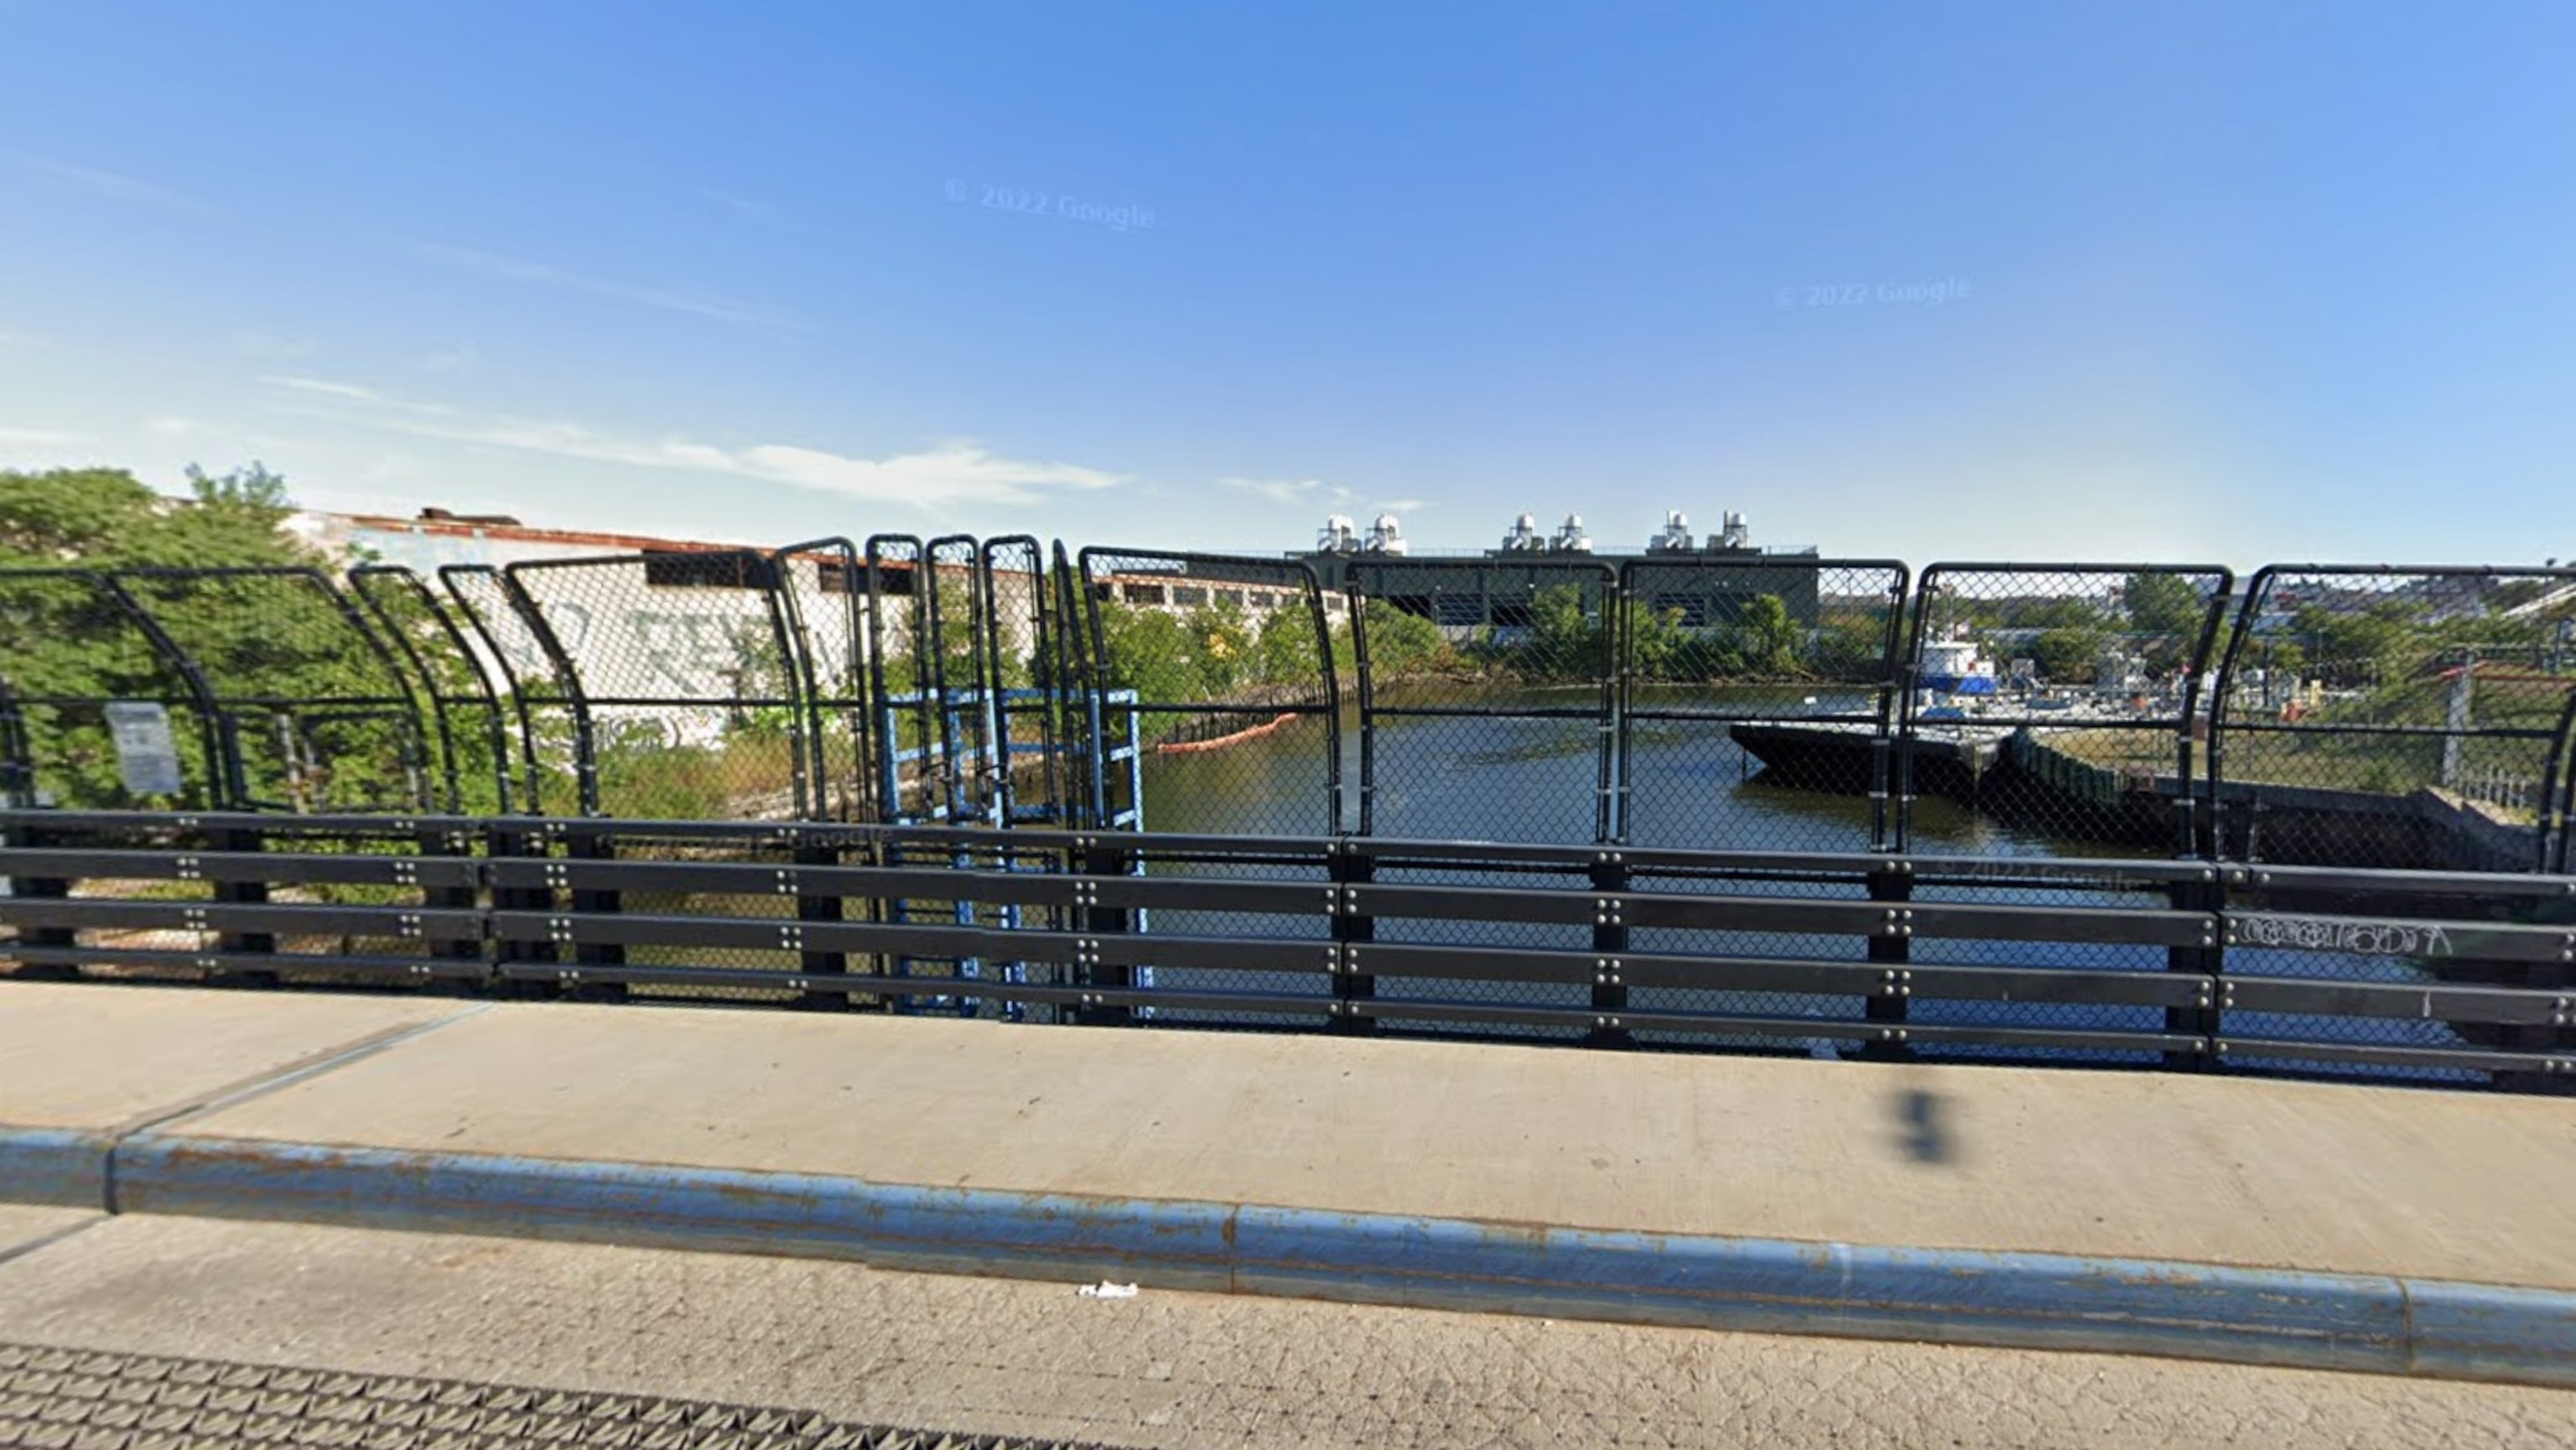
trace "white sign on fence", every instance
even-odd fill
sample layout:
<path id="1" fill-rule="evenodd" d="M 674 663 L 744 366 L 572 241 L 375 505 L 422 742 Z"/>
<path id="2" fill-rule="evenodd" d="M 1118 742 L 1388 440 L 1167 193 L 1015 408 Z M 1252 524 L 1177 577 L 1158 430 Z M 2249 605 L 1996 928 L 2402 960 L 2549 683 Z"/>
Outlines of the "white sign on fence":
<path id="1" fill-rule="evenodd" d="M 104 711 L 118 757 L 123 784 L 128 792 L 137 796 L 180 793 L 184 786 L 167 708 L 158 702 L 115 701 L 105 704 Z"/>

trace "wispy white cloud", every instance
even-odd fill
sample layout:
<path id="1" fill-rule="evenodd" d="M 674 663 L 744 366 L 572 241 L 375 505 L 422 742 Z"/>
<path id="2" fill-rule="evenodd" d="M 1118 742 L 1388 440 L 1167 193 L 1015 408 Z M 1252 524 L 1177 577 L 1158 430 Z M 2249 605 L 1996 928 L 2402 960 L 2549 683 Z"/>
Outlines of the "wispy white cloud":
<path id="1" fill-rule="evenodd" d="M 789 443 L 726 447 L 675 436 L 644 438 L 608 432 L 569 422 L 467 414 L 444 405 L 399 399 L 359 385 L 314 378 L 275 377 L 264 380 L 276 388 L 331 403 L 334 417 L 381 431 L 599 463 L 755 478 L 863 501 L 935 508 L 958 504 L 1028 504 L 1053 491 L 1096 491 L 1126 483 L 1126 476 L 1077 464 L 1006 457 L 970 440 L 952 440 L 924 449 L 872 460 Z"/>
<path id="2" fill-rule="evenodd" d="M 1330 489 L 1319 479 L 1262 479 L 1230 476 L 1217 479 L 1219 486 L 1252 494 L 1281 506 L 1306 506 L 1328 497 L 1338 499 L 1348 497 L 1347 489 Z"/>
<path id="3" fill-rule="evenodd" d="M 1347 486 L 1330 485 L 1319 479 L 1266 479 L 1229 476 L 1216 480 L 1221 487 L 1249 493 L 1280 506 L 1311 508 L 1329 506 L 1347 506 L 1355 503 L 1361 498 L 1357 491 Z M 1381 509 L 1393 506 L 1380 504 Z"/>
<path id="4" fill-rule="evenodd" d="M 200 425 L 195 420 L 177 415 L 160 415 L 147 419 L 144 426 L 147 431 L 156 435 L 172 437 L 182 436 L 195 432 Z"/>
<path id="5" fill-rule="evenodd" d="M 90 442 L 90 434 L 62 430 L 0 425 L 0 444 L 28 446 L 65 446 Z"/>
<path id="6" fill-rule="evenodd" d="M 1422 512 L 1433 507 L 1432 502 L 1425 500 L 1408 498 L 1382 501 L 1374 505 L 1378 511 L 1402 514 Z"/>
<path id="7" fill-rule="evenodd" d="M 251 332 L 235 333 L 231 340 L 232 349 L 241 356 L 264 362 L 285 362 L 309 356 L 318 351 L 318 344 L 310 339 Z"/>
<path id="8" fill-rule="evenodd" d="M 45 345 L 45 339 L 35 334 L 26 332 L 0 329 L 0 348 L 33 348 Z"/>
<path id="9" fill-rule="evenodd" d="M 412 365 L 415 370 L 434 374 L 458 372 L 473 368 L 479 361 L 479 355 L 473 347 L 463 344 L 436 350 L 416 360 Z"/>
<path id="10" fill-rule="evenodd" d="M 195 211 L 197 204 L 173 189 L 125 174 L 22 153 L 16 159 L 26 168 L 97 195 L 127 202 Z"/>
<path id="11" fill-rule="evenodd" d="M 262 382 L 287 391 L 368 403 L 382 403 L 390 401 L 375 390 L 361 385 L 313 377 L 269 375 L 261 377 Z"/>
<path id="12" fill-rule="evenodd" d="M 522 284 L 552 287 L 767 331 L 804 331 L 803 324 L 783 312 L 730 296 L 632 285 L 583 275 L 539 262 L 475 249 L 423 242 L 412 247 L 414 254 L 428 263 L 461 272 Z"/>

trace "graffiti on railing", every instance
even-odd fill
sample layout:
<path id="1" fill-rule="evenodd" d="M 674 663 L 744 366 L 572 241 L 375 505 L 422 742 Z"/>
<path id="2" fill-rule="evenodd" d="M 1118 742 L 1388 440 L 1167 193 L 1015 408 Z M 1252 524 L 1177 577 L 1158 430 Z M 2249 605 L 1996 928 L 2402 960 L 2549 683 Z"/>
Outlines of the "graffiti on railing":
<path id="1" fill-rule="evenodd" d="M 2234 940 L 2238 945 L 2282 947 L 2368 956 L 2449 957 L 2455 953 L 2441 925 L 2433 922 L 2371 921 L 2287 915 L 2243 915 L 2230 918 Z"/>

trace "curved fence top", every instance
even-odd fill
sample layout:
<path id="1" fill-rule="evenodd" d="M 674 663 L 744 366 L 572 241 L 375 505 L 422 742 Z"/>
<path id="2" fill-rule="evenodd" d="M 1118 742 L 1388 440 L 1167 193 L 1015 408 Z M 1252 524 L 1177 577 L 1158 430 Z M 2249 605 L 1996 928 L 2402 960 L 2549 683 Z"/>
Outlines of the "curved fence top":
<path id="1" fill-rule="evenodd" d="M 1727 553 L 1257 556 L 881 533 L 764 550 L 694 550 L 441 568 L 436 591 L 406 571 L 362 567 L 342 582 L 312 570 L 0 571 L 0 783 L 27 801 L 304 811 L 475 806 L 618 816 L 883 821 L 1841 852 L 1933 849 L 2021 858 L 2103 848 L 2224 860 L 2535 872 L 2567 861 L 2576 788 L 2576 570 L 2269 565 L 2242 584 L 2217 565 L 1902 562 Z"/>

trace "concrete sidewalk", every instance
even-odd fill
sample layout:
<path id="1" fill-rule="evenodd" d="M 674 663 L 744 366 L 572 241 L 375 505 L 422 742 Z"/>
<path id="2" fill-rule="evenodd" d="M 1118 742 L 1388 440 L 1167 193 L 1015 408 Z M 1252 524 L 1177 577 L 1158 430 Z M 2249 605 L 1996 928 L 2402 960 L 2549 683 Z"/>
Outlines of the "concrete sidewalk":
<path id="1" fill-rule="evenodd" d="M 902 1273 L 832 1261 L 126 1214 L 22 1257 L 0 1259 L 0 1361 L 10 1343 L 272 1363 L 330 1370 L 811 1408 L 845 1419 L 940 1427 L 965 1434 L 1052 1437 L 1179 1450 L 1352 1446 L 1372 1450 L 1720 1446 L 1783 1450 L 1977 1446 L 2096 1450 L 2375 1450 L 2429 1446 L 2564 1450 L 2576 1425 L 2576 1391 L 2130 1357 L 1746 1334 L 1152 1290 L 1130 1299 L 1085 1298 L 1063 1283 Z"/>
<path id="2" fill-rule="evenodd" d="M 2571 1382 L 2576 1355 L 2576 1101 L 2158 1075 L 1670 1056 L 1283 1036 L 1031 1028 L 931 1020 L 548 1004 L 505 1005 L 0 983 L 0 1200 L 855 1257 L 878 1263 L 1732 1327 L 2147 1351 L 2266 1362 Z"/>

